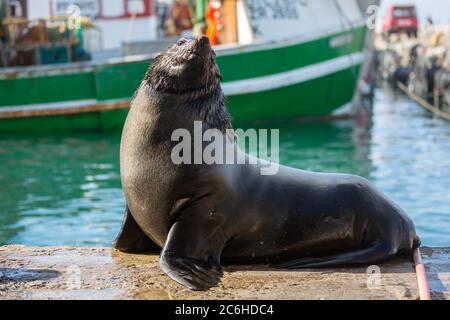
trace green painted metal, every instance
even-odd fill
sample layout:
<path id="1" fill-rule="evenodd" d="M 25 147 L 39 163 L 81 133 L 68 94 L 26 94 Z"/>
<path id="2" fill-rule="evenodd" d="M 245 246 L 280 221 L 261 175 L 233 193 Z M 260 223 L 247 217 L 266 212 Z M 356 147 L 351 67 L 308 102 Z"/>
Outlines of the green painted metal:
<path id="1" fill-rule="evenodd" d="M 140 84 L 151 61 L 145 61 L 145 62 L 114 65 L 104 65 L 99 67 L 95 72 L 96 88 L 98 94 L 94 97 L 100 101 L 105 100 L 131 97 Z"/>
<path id="2" fill-rule="evenodd" d="M 255 120 L 276 120 L 296 117 L 297 118 L 308 116 L 324 116 L 351 100 L 356 82 L 354 77 L 359 68 L 355 69 L 349 69 L 330 75 L 299 84 L 274 90 L 239 96 L 229 97 L 227 103 L 234 122 L 251 122 Z M 65 115 L 34 117 L 10 119 L 0 119 L 0 133 L 11 132 L 72 132 L 95 131 L 117 131 L 122 129 L 128 110 L 123 109 L 98 112 L 94 112 L 71 115 Z M 318 94 L 318 92 L 326 92 L 329 94 Z"/>
<path id="3" fill-rule="evenodd" d="M 315 79 L 307 82 L 278 89 L 239 96 L 232 96 L 228 98 L 228 106 L 234 120 L 242 121 L 288 119 L 293 117 L 298 118 L 309 116 L 322 116 L 327 115 L 337 108 L 351 101 L 354 92 L 356 81 L 353 71 L 357 72 L 358 70 L 349 69 L 327 76 Z"/>
<path id="4" fill-rule="evenodd" d="M 345 55 L 361 51 L 363 46 L 366 32 L 366 28 L 362 27 L 352 31 L 353 41 L 345 46 L 334 48 L 330 47 L 329 42 L 334 38 L 345 33 L 340 33 L 327 37 L 316 40 L 298 44 L 265 50 L 249 52 L 243 52 L 236 55 L 219 55 L 217 59 L 220 68 L 225 82 L 230 81 L 253 78 L 287 71 L 304 67 Z"/>
<path id="5" fill-rule="evenodd" d="M 74 132 L 86 132 L 119 131 L 122 129 L 128 110 L 126 109 L 118 109 L 99 112 L 93 112 L 68 115 L 43 116 L 7 119 L 0 119 L 0 133 L 22 133 L 26 132 L 43 133 L 54 133 L 59 132 L 63 133 Z"/>
<path id="6" fill-rule="evenodd" d="M 92 72 L 82 72 L 74 74 L 65 74 L 34 78 L 35 77 L 0 80 L 0 106 L 12 106 L 28 104 L 65 101 L 89 99 L 95 98 L 96 94 L 94 75 Z"/>

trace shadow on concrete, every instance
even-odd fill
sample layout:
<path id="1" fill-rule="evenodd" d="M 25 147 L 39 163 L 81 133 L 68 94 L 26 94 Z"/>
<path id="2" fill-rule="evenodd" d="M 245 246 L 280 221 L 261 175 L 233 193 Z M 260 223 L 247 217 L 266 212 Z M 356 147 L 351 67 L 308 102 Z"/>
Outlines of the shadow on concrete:
<path id="1" fill-rule="evenodd" d="M 0 268 L 0 283 L 17 282 L 27 282 L 39 280 L 47 280 L 61 276 L 61 272 L 53 270 L 47 269 L 37 269 L 15 268 Z"/>
<path id="2" fill-rule="evenodd" d="M 434 248 L 422 247 L 421 251 L 424 263 L 426 268 L 427 276 L 432 298 L 438 300 L 445 300 L 449 298 L 450 286 L 450 250 L 447 248 Z"/>

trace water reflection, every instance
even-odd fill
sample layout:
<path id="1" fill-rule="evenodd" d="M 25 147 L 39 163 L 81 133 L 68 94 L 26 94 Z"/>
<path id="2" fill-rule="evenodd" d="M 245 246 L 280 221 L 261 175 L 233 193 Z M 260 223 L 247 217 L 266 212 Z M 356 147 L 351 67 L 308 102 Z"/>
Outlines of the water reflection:
<path id="1" fill-rule="evenodd" d="M 107 245 L 112 235 L 112 230 L 116 231 L 121 222 L 121 212 L 125 204 L 120 187 L 119 164 L 118 152 L 120 135 L 93 135 L 59 136 L 16 136 L 0 139 L 0 157 L 3 169 L 0 174 L 0 195 L 1 199 L 0 210 L 0 243 L 21 243 L 39 245 L 54 245 L 58 244 L 75 245 Z"/>

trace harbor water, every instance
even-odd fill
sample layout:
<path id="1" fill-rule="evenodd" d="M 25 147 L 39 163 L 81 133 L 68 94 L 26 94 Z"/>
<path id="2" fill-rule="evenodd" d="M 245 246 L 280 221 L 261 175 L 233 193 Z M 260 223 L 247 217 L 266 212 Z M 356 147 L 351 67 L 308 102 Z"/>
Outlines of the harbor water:
<path id="1" fill-rule="evenodd" d="M 263 128 L 280 128 L 280 163 L 294 167 L 324 172 L 341 172 L 357 174 L 366 177 L 398 203 L 414 220 L 424 245 L 433 246 L 447 246 L 450 242 L 450 152 L 450 123 L 437 119 L 404 96 L 381 89 L 376 92 L 372 115 L 365 119 L 330 122 L 276 124 L 257 126 Z M 0 135 L 0 244 L 95 246 L 109 246 L 120 229 L 125 204 L 120 184 L 119 163 L 120 133 L 47 135 Z"/>

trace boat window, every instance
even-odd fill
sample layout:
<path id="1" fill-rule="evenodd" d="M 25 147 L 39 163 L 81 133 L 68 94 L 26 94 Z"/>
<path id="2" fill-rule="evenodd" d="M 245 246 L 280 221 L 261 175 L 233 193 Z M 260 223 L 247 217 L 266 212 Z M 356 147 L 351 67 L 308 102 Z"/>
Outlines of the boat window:
<path id="1" fill-rule="evenodd" d="M 393 16 L 396 18 L 415 17 L 415 12 L 414 8 L 397 8 L 393 11 Z"/>

